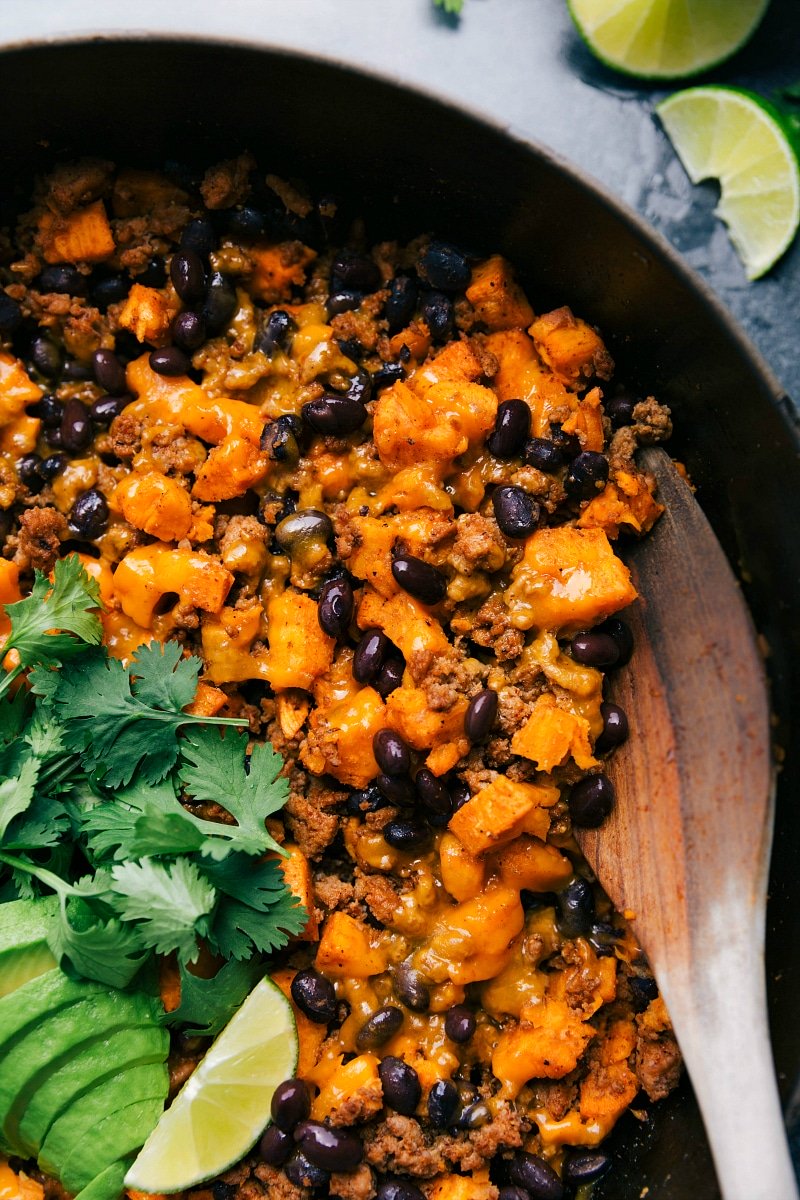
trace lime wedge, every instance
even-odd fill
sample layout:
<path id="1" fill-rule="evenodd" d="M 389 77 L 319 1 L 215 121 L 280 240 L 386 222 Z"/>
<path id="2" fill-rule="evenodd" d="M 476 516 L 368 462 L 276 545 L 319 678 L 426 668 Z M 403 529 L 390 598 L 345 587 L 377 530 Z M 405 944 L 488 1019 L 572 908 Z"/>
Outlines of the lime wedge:
<path id="1" fill-rule="evenodd" d="M 156 1126 L 125 1177 L 125 1187 L 151 1193 L 169 1193 L 184 1190 L 221 1173 L 247 1153 L 270 1121 L 270 1101 L 277 1085 L 294 1074 L 297 1065 L 298 1043 L 295 1021 L 289 1001 L 268 977 L 259 982 L 215 1041 Z"/>
<path id="2" fill-rule="evenodd" d="M 710 177 L 719 181 L 721 194 L 716 213 L 725 222 L 750 280 L 763 275 L 788 248 L 800 223 L 800 169 L 789 130 L 777 109 L 762 98 L 737 89 L 709 86 L 680 91 L 658 105 L 656 111 L 693 183 Z"/>
<path id="3" fill-rule="evenodd" d="M 699 73 L 727 59 L 746 43 L 755 30 L 768 6 L 770 0 L 567 0 L 568 7 L 579 32 L 591 51 L 608 66 L 632 75 L 645 78 L 680 78 Z"/>

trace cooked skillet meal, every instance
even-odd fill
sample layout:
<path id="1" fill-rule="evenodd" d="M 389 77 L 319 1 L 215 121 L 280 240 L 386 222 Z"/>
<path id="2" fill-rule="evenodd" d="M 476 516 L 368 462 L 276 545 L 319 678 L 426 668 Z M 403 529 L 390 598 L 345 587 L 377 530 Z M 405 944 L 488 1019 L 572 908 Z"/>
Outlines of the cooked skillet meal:
<path id="1" fill-rule="evenodd" d="M 160 173 L 87 160 L 54 168 L 0 244 L 0 591 L 5 652 L 0 690 L 0 1198 L 102 1200 L 174 1192 L 199 1200 L 372 1200 L 583 1200 L 614 1162 L 601 1143 L 627 1109 L 639 1120 L 677 1083 L 681 1063 L 664 1004 L 623 914 L 615 913 L 579 853 L 572 830 L 602 823 L 615 799 L 603 762 L 628 735 L 627 714 L 603 697 L 606 673 L 627 670 L 633 646 L 621 612 L 636 596 L 616 541 L 647 533 L 662 510 L 633 453 L 670 435 L 668 410 L 622 386 L 600 334 L 566 306 L 543 312 L 506 261 L 426 234 L 409 244 L 370 241 L 367 227 L 243 155 L 196 176 L 173 163 Z"/>

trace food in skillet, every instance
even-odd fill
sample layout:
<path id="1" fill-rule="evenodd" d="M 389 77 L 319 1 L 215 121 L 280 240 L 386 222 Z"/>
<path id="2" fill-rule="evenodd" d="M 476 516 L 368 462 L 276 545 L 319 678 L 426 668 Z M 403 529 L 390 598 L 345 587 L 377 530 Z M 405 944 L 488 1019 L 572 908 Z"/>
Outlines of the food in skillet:
<path id="1" fill-rule="evenodd" d="M 571 827 L 600 824 L 614 803 L 602 759 L 627 737 L 627 715 L 603 698 L 604 673 L 627 668 L 631 638 L 618 613 L 636 597 L 613 541 L 648 532 L 661 510 L 633 457 L 637 445 L 669 436 L 669 413 L 621 387 L 600 335 L 566 307 L 537 313 L 503 257 L 472 255 L 434 238 L 369 246 L 362 223 L 347 225 L 331 199 L 317 204 L 243 155 L 196 178 L 176 168 L 158 174 L 91 161 L 55 168 L 2 246 L 0 432 L 4 604 L 35 591 L 8 620 L 7 678 L 30 666 L 34 696 L 17 691 L 23 759 L 39 754 L 47 841 L 32 842 L 26 811 L 10 815 L 0 849 L 5 900 L 27 906 L 7 945 L 30 952 L 0 1015 L 54 988 L 60 1061 L 73 1064 L 81 1030 L 60 1013 L 99 994 L 139 1008 L 117 1024 L 142 1028 L 153 1070 L 140 1072 L 136 1134 L 118 1142 L 126 1108 L 112 1087 L 106 1160 L 62 1148 L 71 1129 L 91 1130 L 92 1100 L 63 1127 L 42 1102 L 19 1134 L 39 1087 L 12 1095 L 2 1134 L 32 1198 L 96 1186 L 91 1196 L 119 1195 L 124 1171 L 160 1113 L 167 1090 L 163 1022 L 172 1023 L 168 1084 L 173 1097 L 246 993 L 266 972 L 291 1001 L 299 1039 L 298 1074 L 272 1097 L 273 1124 L 247 1159 L 186 1194 L 209 1200 L 325 1195 L 386 1200 L 555 1200 L 606 1173 L 611 1159 L 596 1147 L 642 1092 L 655 1101 L 676 1084 L 680 1061 L 665 1009 L 641 953 L 578 855 Z M 70 757 L 57 787 L 39 728 L 57 728 Z M 95 1085 L 86 1058 L 66 1118 Z M 87 953 L 86 929 L 106 931 Z"/>

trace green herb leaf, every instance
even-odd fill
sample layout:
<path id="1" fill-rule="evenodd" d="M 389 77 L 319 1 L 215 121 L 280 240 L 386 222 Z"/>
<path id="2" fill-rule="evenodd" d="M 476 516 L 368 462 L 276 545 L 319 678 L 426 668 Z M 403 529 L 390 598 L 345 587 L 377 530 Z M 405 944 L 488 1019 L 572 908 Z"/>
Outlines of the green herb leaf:
<path id="1" fill-rule="evenodd" d="M 3 757 L 6 761 L 0 769 L 0 775 L 5 775 L 0 784 L 0 845 L 4 842 L 5 836 L 14 819 L 27 810 L 33 798 L 39 774 L 40 763 L 31 753 L 29 748 L 18 743 L 16 747 L 9 747 Z M 8 761 L 13 758 L 17 760 L 12 766 Z"/>
<path id="2" fill-rule="evenodd" d="M 452 15 L 459 15 L 463 7 L 463 0 L 434 0 L 434 4 L 445 12 Z"/>
<path id="3" fill-rule="evenodd" d="M 13 698 L 3 698 L 0 702 L 0 740 L 4 743 L 10 743 L 20 736 L 28 718 L 28 697 L 24 687 L 20 687 Z"/>
<path id="4" fill-rule="evenodd" d="M 63 804 L 52 798 L 39 795 L 35 795 L 28 809 L 10 822 L 2 843 L 5 849 L 16 851 L 48 848 L 57 845 L 69 829 L 69 816 Z"/>
<path id="5" fill-rule="evenodd" d="M 267 850 L 284 853 L 265 828 L 265 818 L 282 807 L 288 795 L 288 780 L 280 775 L 283 761 L 268 742 L 254 746 L 249 763 L 249 773 L 246 768 L 247 734 L 230 730 L 224 732 L 201 727 L 188 730 L 181 744 L 181 754 L 184 761 L 178 777 L 195 800 L 218 804 L 232 815 L 237 823 L 236 848 L 250 854 L 260 854 Z"/>
<path id="6" fill-rule="evenodd" d="M 132 981 L 150 954 L 149 948 L 141 942 L 139 926 L 124 925 L 116 916 L 103 916 L 92 905 L 81 899 L 69 899 L 62 895 L 59 921 L 54 926 L 48 938 L 48 945 L 61 968 L 118 988 L 124 988 Z"/>
<path id="7" fill-rule="evenodd" d="M 143 943 L 163 955 L 175 951 L 183 961 L 195 961 L 199 952 L 196 936 L 205 934 L 209 916 L 216 902 L 216 891 L 201 874 L 196 864 L 189 859 L 181 858 L 169 865 L 148 858 L 138 863 L 129 862 L 113 867 L 111 873 L 116 894 L 114 900 L 115 908 L 124 921 L 138 921 L 137 932 Z"/>
<path id="8" fill-rule="evenodd" d="M 15 648 L 19 652 L 22 668 L 38 664 L 57 664 L 72 658 L 88 644 L 97 646 L 102 638 L 102 626 L 96 610 L 101 607 L 99 584 L 87 575 L 78 556 L 73 554 L 55 562 L 53 583 L 37 569 L 31 595 L 21 601 L 5 606 L 11 621 L 11 632 L 5 649 Z"/>
<path id="9" fill-rule="evenodd" d="M 245 962 L 232 960 L 224 964 L 212 979 L 204 979 L 194 975 L 180 963 L 181 1000 L 179 1007 L 166 1015 L 165 1019 L 170 1025 L 180 1024 L 186 1027 L 185 1032 L 191 1036 L 213 1036 L 220 1032 L 264 973 L 264 968 L 260 961 Z"/>
<path id="10" fill-rule="evenodd" d="M 202 872 L 213 884 L 223 894 L 246 904 L 259 911 L 267 911 L 274 902 L 285 894 L 289 894 L 279 862 L 275 859 L 259 860 L 244 854 L 233 854 L 224 862 L 201 862 Z M 297 899 L 292 897 L 296 905 Z"/>
<path id="11" fill-rule="evenodd" d="M 224 956 L 236 959 L 250 959 L 254 952 L 268 954 L 285 945 L 289 938 L 300 933 L 306 924 L 307 914 L 292 894 L 285 889 L 283 893 L 266 911 L 262 912 L 238 901 L 226 898 L 221 901 L 215 914 L 209 934 L 209 942 L 212 948 Z"/>

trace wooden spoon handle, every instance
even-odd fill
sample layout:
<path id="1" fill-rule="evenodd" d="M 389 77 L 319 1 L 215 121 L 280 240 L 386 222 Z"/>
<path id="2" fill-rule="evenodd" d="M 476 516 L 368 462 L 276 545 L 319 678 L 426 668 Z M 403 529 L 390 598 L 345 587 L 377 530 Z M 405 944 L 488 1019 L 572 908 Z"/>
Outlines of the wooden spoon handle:
<path id="1" fill-rule="evenodd" d="M 692 970 L 691 985 L 667 972 L 662 983 L 662 993 L 679 1035 L 680 1045 L 701 1110 L 724 1200 L 798 1200 L 797 1183 L 789 1152 L 774 1071 L 766 1015 L 766 996 L 761 931 L 752 929 L 753 910 L 733 896 L 719 898 L 716 915 L 718 926 L 714 952 Z"/>

